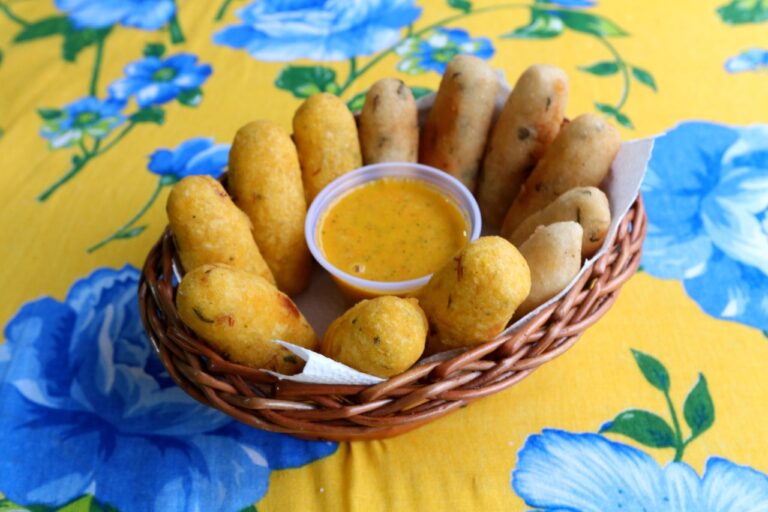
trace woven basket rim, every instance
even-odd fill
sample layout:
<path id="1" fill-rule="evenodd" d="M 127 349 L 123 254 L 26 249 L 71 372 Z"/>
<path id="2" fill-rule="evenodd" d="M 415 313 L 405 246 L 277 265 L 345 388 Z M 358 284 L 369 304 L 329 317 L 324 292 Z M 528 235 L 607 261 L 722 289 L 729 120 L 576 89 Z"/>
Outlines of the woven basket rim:
<path id="1" fill-rule="evenodd" d="M 384 438 L 408 431 L 484 396 L 500 391 L 522 380 L 537 368 L 566 351 L 586 329 L 604 315 L 614 302 L 621 286 L 632 276 L 639 265 L 642 245 L 648 224 L 640 194 L 619 224 L 608 251 L 597 259 L 567 293 L 516 329 L 446 360 L 422 362 L 403 373 L 372 386 L 315 384 L 282 381 L 260 370 L 227 361 L 181 321 L 175 307 L 175 294 L 173 264 L 176 254 L 168 228 L 149 252 L 139 281 L 139 303 L 141 319 L 155 350 L 174 381 L 193 398 L 254 427 L 314 439 L 343 440 Z"/>

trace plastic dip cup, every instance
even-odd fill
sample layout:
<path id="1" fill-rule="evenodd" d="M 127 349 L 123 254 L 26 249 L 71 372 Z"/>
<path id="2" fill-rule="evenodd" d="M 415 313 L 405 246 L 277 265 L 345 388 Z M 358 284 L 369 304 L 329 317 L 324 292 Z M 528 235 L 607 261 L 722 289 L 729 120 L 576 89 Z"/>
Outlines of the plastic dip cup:
<path id="1" fill-rule="evenodd" d="M 469 242 L 479 238 L 481 230 L 481 217 L 479 208 L 472 194 L 461 182 L 444 172 L 434 168 L 420 164 L 400 162 L 392 162 L 370 165 L 357 169 L 341 176 L 330 183 L 316 196 L 308 211 L 305 223 L 305 235 L 308 246 L 314 258 L 330 275 L 345 294 L 353 299 L 368 298 L 385 295 L 411 295 L 427 284 L 432 274 L 413 279 L 401 281 L 375 281 L 361 278 L 340 270 L 328 261 L 323 252 L 320 242 L 320 228 L 326 212 L 340 198 L 352 190 L 364 184 L 385 178 L 390 179 L 404 179 L 420 181 L 432 187 L 452 203 L 465 219 Z"/>

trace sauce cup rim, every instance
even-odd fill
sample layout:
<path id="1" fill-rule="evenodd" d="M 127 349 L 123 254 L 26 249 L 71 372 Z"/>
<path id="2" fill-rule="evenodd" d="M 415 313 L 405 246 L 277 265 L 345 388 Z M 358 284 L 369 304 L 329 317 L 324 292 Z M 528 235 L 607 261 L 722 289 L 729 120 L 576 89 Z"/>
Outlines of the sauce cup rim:
<path id="1" fill-rule="evenodd" d="M 305 223 L 305 237 L 308 248 L 316 261 L 334 277 L 357 289 L 374 294 L 400 294 L 414 291 L 426 285 L 433 274 L 402 281 L 377 281 L 360 278 L 343 271 L 330 263 L 323 253 L 317 240 L 317 230 L 324 213 L 338 198 L 361 185 L 385 178 L 401 178 L 412 179 L 426 183 L 452 199 L 468 222 L 469 242 L 476 240 L 480 235 L 482 227 L 481 216 L 478 205 L 473 195 L 466 186 L 457 179 L 443 171 L 426 165 L 408 162 L 385 162 L 360 167 L 337 178 L 328 184 L 314 199 L 307 212 Z"/>

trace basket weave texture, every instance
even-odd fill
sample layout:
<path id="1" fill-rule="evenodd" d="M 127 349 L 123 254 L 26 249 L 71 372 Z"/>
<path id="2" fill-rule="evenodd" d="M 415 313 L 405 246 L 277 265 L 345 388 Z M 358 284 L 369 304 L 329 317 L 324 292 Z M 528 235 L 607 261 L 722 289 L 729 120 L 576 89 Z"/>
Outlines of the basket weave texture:
<path id="1" fill-rule="evenodd" d="M 638 268 L 647 225 L 642 199 L 638 197 L 620 224 L 608 251 L 593 264 L 565 296 L 536 315 L 515 331 L 468 350 L 450 359 L 419 364 L 403 373 L 374 386 L 310 384 L 279 380 L 261 371 L 228 361 L 190 330 L 181 320 L 176 309 L 173 267 L 175 249 L 168 228 L 148 254 L 139 284 L 139 303 L 142 322 L 161 360 L 176 383 L 195 399 L 219 410 L 242 422 L 264 430 L 287 433 L 310 439 L 343 440 L 374 439 L 393 436 L 420 426 L 482 397 L 505 389 L 520 381 L 540 366 L 568 350 L 586 329 L 604 315 L 614 302 L 621 287 Z"/>

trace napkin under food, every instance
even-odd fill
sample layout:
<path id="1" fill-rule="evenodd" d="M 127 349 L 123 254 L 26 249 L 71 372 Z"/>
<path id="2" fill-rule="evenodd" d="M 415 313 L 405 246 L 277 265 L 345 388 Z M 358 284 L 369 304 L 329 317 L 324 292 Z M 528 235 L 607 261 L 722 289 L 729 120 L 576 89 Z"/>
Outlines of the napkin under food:
<path id="1" fill-rule="evenodd" d="M 612 166 L 611 171 L 601 185 L 609 200 L 612 220 L 606 240 L 597 253 L 584 264 L 580 272 L 563 291 L 507 328 L 505 333 L 515 330 L 533 316 L 563 296 L 594 262 L 611 248 L 611 242 L 620 222 L 634 201 L 639 191 L 653 146 L 653 138 L 623 142 Z M 327 272 L 321 271 L 318 265 L 307 290 L 294 300 L 320 338 L 334 319 L 344 313 L 351 305 L 334 284 Z M 280 379 L 309 383 L 370 385 L 382 382 L 381 378 L 362 373 L 313 351 L 284 342 L 276 340 L 306 362 L 304 370 L 299 374 L 290 376 L 269 372 Z M 429 107 L 434 103 L 434 93 L 419 100 L 420 123 L 424 123 Z M 510 89 L 503 81 L 496 105 L 496 116 L 502 108 Z M 498 230 L 484 229 L 483 235 L 498 235 Z M 439 354 L 435 357 L 442 359 L 443 355 Z"/>
<path id="2" fill-rule="evenodd" d="M 268 370 L 264 371 L 278 378 L 307 383 L 330 384 L 375 385 L 385 380 L 381 378 L 360 372 L 325 356 L 297 345 L 280 340 L 273 340 L 273 342 L 282 346 L 289 350 L 306 362 L 304 369 L 300 374 L 288 376 Z"/>

